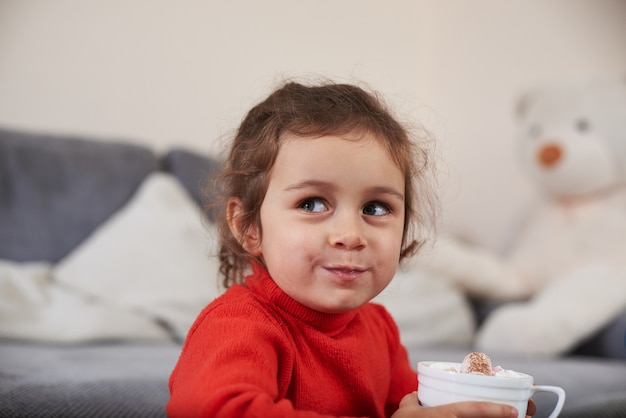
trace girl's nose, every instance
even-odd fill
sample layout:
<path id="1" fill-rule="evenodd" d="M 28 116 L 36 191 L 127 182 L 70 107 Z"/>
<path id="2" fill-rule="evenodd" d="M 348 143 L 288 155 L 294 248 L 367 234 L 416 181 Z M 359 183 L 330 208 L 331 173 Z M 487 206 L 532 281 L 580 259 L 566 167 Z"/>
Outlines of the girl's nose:
<path id="1" fill-rule="evenodd" d="M 345 219 L 348 217 L 343 217 L 343 219 L 337 219 L 332 228 L 329 238 L 330 242 L 333 247 L 351 250 L 360 249 L 365 247 L 366 243 L 360 223 L 361 219 Z"/>

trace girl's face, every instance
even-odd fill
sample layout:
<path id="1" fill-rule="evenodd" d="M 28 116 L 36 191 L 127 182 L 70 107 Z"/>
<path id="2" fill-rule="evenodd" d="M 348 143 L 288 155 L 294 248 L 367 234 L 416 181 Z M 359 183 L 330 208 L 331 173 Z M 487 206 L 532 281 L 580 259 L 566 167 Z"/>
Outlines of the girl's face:
<path id="1" fill-rule="evenodd" d="M 372 136 L 364 135 L 355 140 L 329 136 L 314 139 L 293 137 L 284 139 L 269 178 L 269 186 L 260 211 L 262 234 L 253 230 L 253 236 L 262 237 L 248 248 L 253 255 L 262 257 L 270 274 L 280 288 L 297 301 L 310 308 L 327 313 L 344 312 L 358 307 L 369 301 L 386 287 L 393 277 L 399 262 L 403 233 L 405 210 L 405 182 L 403 174 L 380 143 Z"/>

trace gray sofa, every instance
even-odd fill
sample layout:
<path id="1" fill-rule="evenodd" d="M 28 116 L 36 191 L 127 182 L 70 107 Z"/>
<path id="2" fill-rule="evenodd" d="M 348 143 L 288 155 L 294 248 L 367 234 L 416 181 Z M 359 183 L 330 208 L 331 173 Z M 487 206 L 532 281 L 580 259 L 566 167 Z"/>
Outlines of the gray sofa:
<path id="1" fill-rule="evenodd" d="M 174 149 L 161 153 L 122 141 L 100 141 L 92 139 L 44 135 L 0 129 L 0 259 L 22 262 L 44 261 L 53 264 L 61 260 L 131 199 L 145 178 L 155 172 L 165 172 L 175 177 L 199 206 L 211 201 L 211 192 L 200 188 L 203 179 L 211 175 L 218 166 L 216 159 L 182 149 Z M 0 417 L 162 417 L 168 397 L 167 381 L 181 348 L 181 337 L 160 317 L 148 318 L 163 327 L 169 338 L 110 338 L 70 342 L 45 342 L 6 337 L 0 340 Z M 534 375 L 537 383 L 562 386 L 568 395 L 562 417 L 626 417 L 626 389 L 625 318 L 617 318 L 615 322 L 567 355 L 557 358 L 531 358 L 499 353 L 490 353 L 497 364 Z M 472 347 L 466 346 L 408 346 L 413 364 L 421 360 L 460 361 Z M 546 412 L 555 401 L 550 395 L 537 395 L 538 417 L 548 416 Z M 488 313 L 488 307 L 475 303 L 477 322 Z M 0 321 L 4 310 L 0 304 Z"/>

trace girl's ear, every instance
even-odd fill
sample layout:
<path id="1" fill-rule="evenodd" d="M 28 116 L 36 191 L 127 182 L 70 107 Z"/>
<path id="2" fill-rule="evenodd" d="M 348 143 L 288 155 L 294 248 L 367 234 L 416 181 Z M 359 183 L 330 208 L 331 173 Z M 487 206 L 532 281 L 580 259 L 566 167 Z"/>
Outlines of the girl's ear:
<path id="1" fill-rule="evenodd" d="M 241 244 L 246 251 L 250 254 L 257 257 L 261 255 L 261 243 L 258 226 L 255 224 L 246 229 L 242 216 L 244 212 L 243 209 L 243 204 L 240 198 L 230 198 L 227 205 L 227 212 L 226 210 L 227 221 L 232 234 Z"/>

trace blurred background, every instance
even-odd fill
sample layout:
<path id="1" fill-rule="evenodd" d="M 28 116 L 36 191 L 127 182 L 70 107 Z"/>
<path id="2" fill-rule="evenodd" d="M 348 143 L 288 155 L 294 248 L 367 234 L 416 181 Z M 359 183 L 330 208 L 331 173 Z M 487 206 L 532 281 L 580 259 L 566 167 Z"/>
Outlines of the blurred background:
<path id="1" fill-rule="evenodd" d="M 501 248 L 514 221 L 535 192 L 516 166 L 514 106 L 519 95 L 528 89 L 563 78 L 626 74 L 626 0 L 472 0 L 355 0 L 175 1 L 156 0 L 110 1 L 80 0 L 0 0 L 0 126 L 38 132 L 95 136 L 105 140 L 125 139 L 163 150 L 173 145 L 216 155 L 248 109 L 285 77 L 331 78 L 337 81 L 364 83 L 383 93 L 402 120 L 426 126 L 437 140 L 441 162 L 441 181 L 445 227 L 492 249 Z"/>

